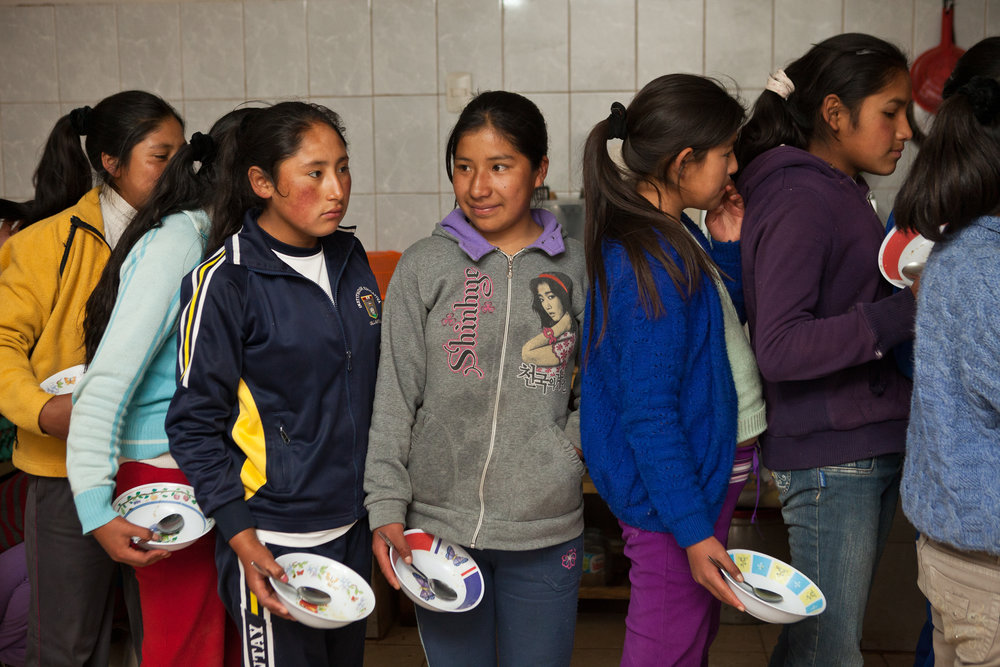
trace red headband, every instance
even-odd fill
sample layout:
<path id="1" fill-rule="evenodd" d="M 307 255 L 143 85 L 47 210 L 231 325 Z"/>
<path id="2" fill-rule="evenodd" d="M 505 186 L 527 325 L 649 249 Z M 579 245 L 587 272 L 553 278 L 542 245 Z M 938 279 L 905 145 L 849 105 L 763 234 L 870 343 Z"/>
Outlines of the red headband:
<path id="1" fill-rule="evenodd" d="M 546 278 L 552 280 L 562 287 L 562 288 L 568 295 L 568 290 L 564 283 L 555 276 L 551 274 L 545 273 L 539 275 L 539 278 Z"/>

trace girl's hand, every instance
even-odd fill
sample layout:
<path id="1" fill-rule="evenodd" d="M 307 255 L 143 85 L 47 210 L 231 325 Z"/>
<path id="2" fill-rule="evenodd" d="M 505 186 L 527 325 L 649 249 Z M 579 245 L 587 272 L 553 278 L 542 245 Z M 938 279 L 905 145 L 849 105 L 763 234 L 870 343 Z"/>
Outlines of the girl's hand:
<path id="1" fill-rule="evenodd" d="M 147 566 L 171 556 L 170 552 L 163 550 L 144 550 L 133 547 L 133 538 L 137 538 L 141 542 L 147 542 L 152 539 L 153 533 L 148 529 L 132 523 L 121 517 L 116 517 L 109 522 L 94 530 L 92 534 L 102 547 L 115 562 L 123 563 L 137 568 Z"/>
<path id="2" fill-rule="evenodd" d="M 392 568 L 389 556 L 389 547 L 384 540 L 388 539 L 407 564 L 412 564 L 411 551 L 403 535 L 404 527 L 402 523 L 390 523 L 377 528 L 373 532 L 373 551 L 380 568 L 387 582 L 394 588 L 400 590 L 400 585 Z"/>
<path id="3" fill-rule="evenodd" d="M 710 556 L 725 567 L 727 571 L 738 581 L 743 581 L 743 575 L 732 561 L 723 545 L 713 536 L 696 543 L 686 548 L 690 568 L 695 581 L 706 588 L 712 595 L 721 601 L 734 607 L 740 611 L 745 611 L 745 607 L 731 590 L 716 566 L 709 560 Z"/>
<path id="4" fill-rule="evenodd" d="M 279 617 L 295 621 L 277 595 L 267 579 L 255 568 L 254 564 L 266 571 L 269 575 L 287 583 L 288 579 L 283 569 L 275 560 L 268 548 L 259 541 L 253 528 L 247 528 L 231 538 L 228 543 L 237 555 L 243 567 L 247 585 L 263 606 Z"/>
<path id="5" fill-rule="evenodd" d="M 734 185 L 731 183 L 725 187 L 725 193 L 719 206 L 712 210 L 707 212 L 705 222 L 707 228 L 713 239 L 722 242 L 730 242 L 739 240 L 745 208 L 743 198 L 736 190 Z"/>

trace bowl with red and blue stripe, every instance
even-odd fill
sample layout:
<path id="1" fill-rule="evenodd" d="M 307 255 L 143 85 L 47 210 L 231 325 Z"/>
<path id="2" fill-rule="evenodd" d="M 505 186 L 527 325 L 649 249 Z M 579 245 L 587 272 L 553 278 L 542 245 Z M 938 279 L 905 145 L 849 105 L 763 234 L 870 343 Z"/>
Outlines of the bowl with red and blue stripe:
<path id="1" fill-rule="evenodd" d="M 410 549 L 413 562 L 423 574 L 446 584 L 458 594 L 455 600 L 444 600 L 435 594 L 428 581 L 408 567 L 395 549 L 390 549 L 389 555 L 393 570 L 400 584 L 401 589 L 415 604 L 427 609 L 440 612 L 463 612 L 475 608 L 483 598 L 484 586 L 482 574 L 476 562 L 461 546 L 419 529 L 411 529 L 404 532 L 404 536 Z"/>

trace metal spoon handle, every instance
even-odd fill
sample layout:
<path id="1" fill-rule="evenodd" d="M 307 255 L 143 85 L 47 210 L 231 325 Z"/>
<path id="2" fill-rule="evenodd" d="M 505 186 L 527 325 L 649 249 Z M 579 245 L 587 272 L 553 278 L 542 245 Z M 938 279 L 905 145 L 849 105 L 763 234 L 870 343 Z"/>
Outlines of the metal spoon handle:
<path id="1" fill-rule="evenodd" d="M 432 592 L 439 598 L 444 601 L 452 601 L 458 598 L 458 594 L 447 584 L 440 580 L 429 577 L 424 573 L 413 563 L 402 562 L 413 572 L 419 575 L 428 582 Z M 391 541 L 385 534 L 380 531 L 376 531 L 379 536 L 387 545 L 391 549 L 395 548 Z"/>

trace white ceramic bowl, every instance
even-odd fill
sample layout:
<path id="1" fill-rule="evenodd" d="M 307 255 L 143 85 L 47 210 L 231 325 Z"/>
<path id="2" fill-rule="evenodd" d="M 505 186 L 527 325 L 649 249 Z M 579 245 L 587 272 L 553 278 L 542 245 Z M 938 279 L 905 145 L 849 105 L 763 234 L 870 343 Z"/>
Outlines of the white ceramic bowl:
<path id="1" fill-rule="evenodd" d="M 41 389 L 47 393 L 57 395 L 68 394 L 73 392 L 77 383 L 83 377 L 85 366 L 81 364 L 60 371 L 50 376 L 40 383 Z"/>
<path id="2" fill-rule="evenodd" d="M 177 513 L 183 517 L 184 525 L 180 532 L 173 535 L 163 535 L 158 542 L 138 543 L 142 548 L 173 551 L 185 548 L 210 531 L 214 525 L 214 521 L 203 514 L 194 495 L 193 487 L 187 485 L 172 483 L 159 483 L 139 486 L 128 490 L 117 497 L 112 504 L 113 509 L 131 523 L 150 528 L 166 516 Z"/>
<path id="3" fill-rule="evenodd" d="M 448 612 L 463 612 L 472 609 L 481 601 L 484 591 L 482 574 L 474 560 L 461 546 L 451 543 L 419 529 L 412 529 L 404 532 L 415 565 L 428 577 L 440 580 L 457 592 L 457 600 L 443 601 L 433 593 L 426 582 L 419 579 L 400 557 L 396 549 L 390 549 L 389 555 L 393 570 L 405 595 L 416 604 L 429 610 Z"/>
<path id="4" fill-rule="evenodd" d="M 303 601 L 283 587 L 275 587 L 275 591 L 291 615 L 304 625 L 322 629 L 338 628 L 367 617 L 375 609 L 375 596 L 368 582 L 356 572 L 342 563 L 319 555 L 307 553 L 288 553 L 274 559 L 284 568 L 291 586 L 308 586 L 324 591 L 332 597 L 328 605 L 314 605 Z"/>
<path id="5" fill-rule="evenodd" d="M 747 613 L 765 622 L 786 624 L 796 622 L 821 613 L 826 609 L 826 599 L 818 587 L 808 578 L 791 566 L 778 559 L 755 551 L 744 549 L 729 549 L 729 554 L 742 573 L 745 581 L 754 586 L 767 589 L 782 595 L 784 599 L 779 603 L 766 602 L 752 595 L 725 577 L 726 582 L 746 608 Z"/>
<path id="6" fill-rule="evenodd" d="M 903 288 L 913 285 L 913 280 L 902 274 L 902 269 L 908 264 L 925 264 L 935 243 L 915 232 L 904 232 L 898 228 L 894 228 L 885 238 L 882 243 L 878 255 L 878 266 L 885 279 L 898 288 Z"/>

